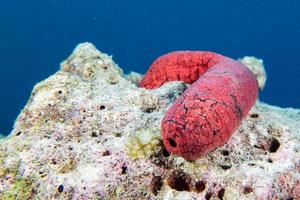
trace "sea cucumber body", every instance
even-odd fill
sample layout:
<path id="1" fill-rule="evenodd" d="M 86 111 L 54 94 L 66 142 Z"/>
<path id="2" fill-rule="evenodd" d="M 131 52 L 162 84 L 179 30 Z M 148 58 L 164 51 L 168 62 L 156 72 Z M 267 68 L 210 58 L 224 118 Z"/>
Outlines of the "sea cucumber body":
<path id="1" fill-rule="evenodd" d="M 151 66 L 145 77 L 139 85 L 150 90 L 161 86 L 166 82 L 178 80 L 192 84 L 174 104 L 167 112 L 162 121 L 161 127 L 164 144 L 167 150 L 188 160 L 194 160 L 205 155 L 210 151 L 225 144 L 247 114 L 255 102 L 258 95 L 258 84 L 256 78 L 248 68 L 239 62 L 216 53 L 197 51 L 177 51 L 165 55 L 157 59 Z"/>

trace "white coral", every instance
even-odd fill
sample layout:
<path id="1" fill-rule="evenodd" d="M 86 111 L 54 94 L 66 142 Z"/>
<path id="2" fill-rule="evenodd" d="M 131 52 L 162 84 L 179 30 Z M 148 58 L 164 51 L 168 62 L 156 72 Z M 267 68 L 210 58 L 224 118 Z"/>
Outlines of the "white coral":
<path id="1" fill-rule="evenodd" d="M 14 129 L 8 138 L 0 141 L 0 196 L 5 199 L 12 195 L 16 198 L 52 199 L 203 199 L 211 194 L 213 198 L 221 195 L 225 199 L 279 199 L 296 198 L 300 188 L 299 167 L 300 111 L 293 109 L 282 109 L 258 102 L 233 136 L 224 146 L 193 162 L 189 162 L 161 150 L 159 132 L 160 122 L 164 114 L 174 101 L 185 90 L 186 84 L 179 82 L 173 82 L 155 90 L 147 90 L 139 88 L 125 78 L 121 70 L 109 56 L 98 51 L 92 44 L 85 43 L 78 46 L 70 57 L 62 63 L 60 71 L 35 86 L 30 99 L 16 121 Z M 144 159 L 133 159 L 125 148 L 129 138 L 138 138 L 143 147 L 131 144 L 131 151 L 143 149 Z M 190 179 L 186 180 L 181 177 L 170 177 L 174 169 L 181 169 Z M 202 179 L 205 183 L 204 191 L 197 193 L 195 183 Z M 182 186 L 177 184 L 189 184 L 188 191 L 177 191 Z M 162 180 L 161 185 L 153 180 L 153 176 L 160 176 Z M 172 184 L 167 180 L 173 180 Z"/>

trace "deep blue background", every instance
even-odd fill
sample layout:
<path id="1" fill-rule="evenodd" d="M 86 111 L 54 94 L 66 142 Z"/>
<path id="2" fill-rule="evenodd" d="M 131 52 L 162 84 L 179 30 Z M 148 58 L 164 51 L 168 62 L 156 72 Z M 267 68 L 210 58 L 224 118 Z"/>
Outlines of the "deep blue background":
<path id="1" fill-rule="evenodd" d="M 184 1 L 174 0 L 88 0 L 84 1 L 74 0 L 54 0 L 6 1 L 2 0 L 0 8 L 0 89 L 1 93 L 0 106 L 0 132 L 8 134 L 11 129 L 15 118 L 25 104 L 35 83 L 39 82 L 55 72 L 59 67 L 59 63 L 67 57 L 78 43 L 86 41 L 92 42 L 102 51 L 113 55 L 115 61 L 127 72 L 133 70 L 143 74 L 156 57 L 173 50 L 211 50 L 235 58 L 251 54 L 264 59 L 268 76 L 267 86 L 260 96 L 262 101 L 284 107 L 300 107 L 299 81 L 300 61 L 300 0 L 249 0 L 245 1 L 237 0 L 226 1 L 222 0 L 188 0 Z"/>

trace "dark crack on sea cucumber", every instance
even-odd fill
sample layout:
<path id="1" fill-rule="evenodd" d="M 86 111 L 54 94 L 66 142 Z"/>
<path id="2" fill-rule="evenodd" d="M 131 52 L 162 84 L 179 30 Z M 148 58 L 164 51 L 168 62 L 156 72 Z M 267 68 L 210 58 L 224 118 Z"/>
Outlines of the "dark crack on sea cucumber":
<path id="1" fill-rule="evenodd" d="M 236 95 L 232 94 L 230 94 L 231 98 L 233 99 L 235 108 L 236 110 L 236 114 L 237 118 L 242 119 L 243 115 L 243 112 L 240 105 L 236 102 L 238 102 L 237 99 Z"/>

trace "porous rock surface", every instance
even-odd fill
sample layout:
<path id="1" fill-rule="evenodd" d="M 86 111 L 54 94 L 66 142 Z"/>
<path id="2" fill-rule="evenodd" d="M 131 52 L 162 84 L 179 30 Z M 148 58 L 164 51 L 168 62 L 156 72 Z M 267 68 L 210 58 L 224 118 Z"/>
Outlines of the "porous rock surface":
<path id="1" fill-rule="evenodd" d="M 259 59 L 253 56 L 245 56 L 245 57 L 238 59 L 238 60 L 249 68 L 253 73 L 256 77 L 260 88 L 262 91 L 265 86 L 267 78 L 266 72 L 264 66 L 263 60 L 261 59 Z"/>
<path id="2" fill-rule="evenodd" d="M 177 200 L 202 199 L 262 199 L 300 199 L 300 109 L 284 109 L 257 102 L 239 128 L 224 146 L 213 151 L 204 157 L 192 162 L 170 154 L 164 149 L 161 142 L 160 123 L 165 112 L 187 87 L 183 82 L 171 82 L 155 90 L 147 90 L 139 88 L 133 82 L 140 80 L 137 74 L 128 79 L 110 57 L 98 51 L 92 44 L 86 43 L 79 45 L 68 59 L 61 64 L 61 69 L 55 74 L 35 86 L 28 102 L 16 121 L 14 129 L 8 137 L 0 140 L 0 195 L 2 199 L 154 199 Z"/>

